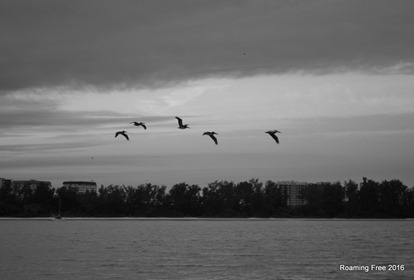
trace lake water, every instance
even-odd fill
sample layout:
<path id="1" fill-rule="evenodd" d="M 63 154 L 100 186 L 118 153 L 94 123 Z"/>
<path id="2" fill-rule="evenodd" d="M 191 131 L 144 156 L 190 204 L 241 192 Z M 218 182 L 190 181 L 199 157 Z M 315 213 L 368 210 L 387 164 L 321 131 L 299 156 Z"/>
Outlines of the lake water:
<path id="1" fill-rule="evenodd" d="M 346 220 L 272 219 L 68 219 L 60 221 L 38 220 L 7 220 L 0 220 L 0 279 L 4 280 L 109 279 L 266 279 L 414 279 L 414 220 Z M 373 271 L 372 264 L 380 267 Z M 382 265 L 387 270 L 381 271 Z"/>

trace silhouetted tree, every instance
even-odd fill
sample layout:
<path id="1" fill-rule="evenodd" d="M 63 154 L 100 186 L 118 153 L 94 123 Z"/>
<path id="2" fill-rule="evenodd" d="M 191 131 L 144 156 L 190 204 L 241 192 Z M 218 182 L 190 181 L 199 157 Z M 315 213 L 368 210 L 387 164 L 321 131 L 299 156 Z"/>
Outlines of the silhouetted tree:
<path id="1" fill-rule="evenodd" d="M 380 190 L 379 183 L 372 180 L 368 180 L 365 176 L 359 190 L 360 197 L 360 201 L 361 215 L 364 217 L 380 217 L 379 206 L 379 202 Z"/>
<path id="2" fill-rule="evenodd" d="M 256 179 L 251 179 L 250 181 L 246 181 L 238 183 L 235 188 L 235 193 L 237 204 L 237 209 L 241 216 L 248 217 L 257 216 L 263 216 L 263 193 L 262 186 L 263 184 Z"/>
<path id="3" fill-rule="evenodd" d="M 263 210 L 266 216 L 273 217 L 280 217 L 286 215 L 287 205 L 287 196 L 282 188 L 278 187 L 277 184 L 271 181 L 267 181 L 265 185 L 263 197 Z"/>
<path id="4" fill-rule="evenodd" d="M 128 214 L 132 216 L 150 217 L 164 214 L 163 213 L 163 205 L 165 198 L 165 193 L 166 187 L 164 186 L 161 187 L 148 183 L 146 184 L 142 184 L 135 188 L 131 187 L 126 188 L 126 205 Z"/>
<path id="5" fill-rule="evenodd" d="M 344 206 L 343 204 L 344 196 L 344 191 L 340 183 L 341 182 L 332 183 L 327 182 L 323 183 L 320 183 L 323 193 L 323 210 L 325 216 L 330 218 L 334 217 L 338 217 L 343 210 Z"/>
<path id="6" fill-rule="evenodd" d="M 99 199 L 98 195 L 96 191 L 86 191 L 86 192 L 82 194 L 78 194 L 77 196 L 79 200 L 80 208 L 80 213 L 79 215 L 92 217 L 98 215 L 99 215 L 98 208 L 99 203 Z"/>
<path id="7" fill-rule="evenodd" d="M 126 216 L 126 203 L 125 205 L 126 197 L 126 190 L 125 186 L 111 185 L 107 187 L 99 189 L 99 203 L 100 213 L 106 216 L 111 216 L 115 217 Z"/>
<path id="8" fill-rule="evenodd" d="M 345 190 L 345 215 L 348 217 L 358 217 L 360 214 L 360 204 L 359 193 L 358 184 L 352 180 L 348 180 L 350 181 L 345 182 L 344 186 Z"/>
<path id="9" fill-rule="evenodd" d="M 48 184 L 42 183 L 40 183 L 40 185 L 36 187 L 36 188 L 33 193 L 30 200 L 31 203 L 37 210 L 36 216 L 50 216 L 56 206 L 52 203 L 54 202 L 54 198 L 55 190 L 51 188 Z"/>
<path id="10" fill-rule="evenodd" d="M 81 214 L 81 207 L 78 195 L 78 188 L 72 187 L 62 187 L 56 190 L 58 196 L 56 196 L 54 200 L 54 204 L 56 208 L 55 213 L 57 213 L 59 205 L 59 196 L 61 200 L 61 211 L 62 215 L 67 216 L 77 216 Z"/>
<path id="11" fill-rule="evenodd" d="M 21 210 L 19 206 L 18 198 L 16 194 L 13 190 L 10 182 L 9 184 L 4 184 L 0 189 L 0 216 L 12 216 L 17 214 L 21 212 Z"/>
<path id="12" fill-rule="evenodd" d="M 201 206 L 200 187 L 196 185 L 189 185 L 185 183 L 181 183 L 173 186 L 168 193 L 166 197 L 166 202 L 169 208 L 171 215 L 176 216 L 197 216 L 201 215 Z"/>
<path id="13" fill-rule="evenodd" d="M 379 186 L 380 190 L 379 197 L 379 211 L 383 217 L 400 217 L 404 216 L 404 195 L 407 191 L 407 187 L 403 185 L 402 181 L 396 180 L 389 181 L 383 181 Z"/>
<path id="14" fill-rule="evenodd" d="M 323 188 L 321 185 L 317 184 L 308 184 L 310 185 L 306 186 L 302 193 L 303 197 L 307 202 L 307 204 L 303 206 L 303 209 L 305 216 L 312 217 L 323 217 L 325 216 L 323 204 Z"/>
<path id="15" fill-rule="evenodd" d="M 207 187 L 203 188 L 202 195 L 203 215 L 211 217 L 234 217 L 239 216 L 239 203 L 236 198 L 235 191 L 235 186 L 233 182 L 223 181 L 214 181 L 216 182 L 209 183 Z"/>
<path id="16" fill-rule="evenodd" d="M 409 218 L 407 217 L 414 218 L 414 187 L 411 188 L 406 190 L 403 197 L 404 213 L 404 217 Z"/>

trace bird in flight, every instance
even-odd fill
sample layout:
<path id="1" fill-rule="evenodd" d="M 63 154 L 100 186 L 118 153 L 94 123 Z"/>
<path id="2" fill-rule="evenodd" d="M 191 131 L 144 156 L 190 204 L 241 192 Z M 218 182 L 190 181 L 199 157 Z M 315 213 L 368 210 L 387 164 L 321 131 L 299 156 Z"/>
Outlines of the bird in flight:
<path id="1" fill-rule="evenodd" d="M 178 121 L 179 127 L 177 128 L 181 129 L 185 129 L 189 128 L 188 124 L 183 124 L 183 122 L 181 118 L 177 117 L 175 117 Z"/>
<path id="2" fill-rule="evenodd" d="M 207 132 L 209 131 L 205 132 L 204 131 L 203 135 L 207 135 L 210 136 L 217 146 L 218 143 L 217 138 L 213 135 L 218 135 L 218 133 L 217 133 L 213 131 L 214 132 Z"/>
<path id="3" fill-rule="evenodd" d="M 124 131 L 119 131 L 115 133 L 115 138 L 119 135 L 123 135 L 129 142 L 129 138 L 126 131 L 122 130 Z"/>
<path id="4" fill-rule="evenodd" d="M 146 127 L 145 123 L 141 122 L 132 122 L 130 123 L 135 125 L 133 126 L 142 126 L 145 130 L 146 128 Z"/>
<path id="5" fill-rule="evenodd" d="M 276 130 L 270 130 L 272 131 L 268 131 L 264 132 L 267 133 L 275 140 L 277 144 L 279 144 L 279 140 L 277 136 L 276 137 L 276 133 L 281 133 L 280 131 Z"/>

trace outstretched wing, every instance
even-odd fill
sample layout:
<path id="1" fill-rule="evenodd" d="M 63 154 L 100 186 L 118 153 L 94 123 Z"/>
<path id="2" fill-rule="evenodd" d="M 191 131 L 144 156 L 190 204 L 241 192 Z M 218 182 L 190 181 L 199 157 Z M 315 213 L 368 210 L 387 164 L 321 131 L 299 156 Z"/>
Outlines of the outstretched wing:
<path id="1" fill-rule="evenodd" d="M 115 135 L 115 139 L 120 133 L 120 132 L 116 132 Z"/>
<path id="2" fill-rule="evenodd" d="M 270 136 L 275 140 L 277 144 L 279 144 L 279 140 L 277 136 L 273 133 L 269 133 Z"/>
<path id="3" fill-rule="evenodd" d="M 212 134 L 208 135 L 212 138 L 216 145 L 218 144 L 217 138 Z"/>
<path id="4" fill-rule="evenodd" d="M 147 129 L 145 124 L 142 123 L 141 126 L 146 130 Z"/>
<path id="5" fill-rule="evenodd" d="M 120 133 L 126 138 L 129 142 L 129 138 L 127 134 L 123 133 Z"/>
<path id="6" fill-rule="evenodd" d="M 178 123 L 180 127 L 183 126 L 183 122 L 181 118 L 177 117 L 175 117 L 178 121 Z"/>

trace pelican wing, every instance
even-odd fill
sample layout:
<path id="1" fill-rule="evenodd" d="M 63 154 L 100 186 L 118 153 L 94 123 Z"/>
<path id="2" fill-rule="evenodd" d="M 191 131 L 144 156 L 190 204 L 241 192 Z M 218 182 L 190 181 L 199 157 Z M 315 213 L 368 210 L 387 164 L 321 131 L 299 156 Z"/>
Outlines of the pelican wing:
<path id="1" fill-rule="evenodd" d="M 182 127 L 183 126 L 183 122 L 181 118 L 177 117 L 175 117 L 178 121 L 179 126 Z"/>
<path id="2" fill-rule="evenodd" d="M 279 140 L 277 136 L 276 137 L 275 133 L 269 133 L 270 136 L 275 140 L 277 144 L 279 144 Z"/>
<path id="3" fill-rule="evenodd" d="M 216 145 L 218 144 L 217 138 L 212 134 L 208 135 L 212 138 Z"/>
<path id="4" fill-rule="evenodd" d="M 146 125 L 142 123 L 141 126 L 146 130 L 147 129 Z"/>
<path id="5" fill-rule="evenodd" d="M 266 131 L 265 133 L 271 134 L 282 133 L 280 131 L 276 130 L 268 130 L 270 131 Z"/>
<path id="6" fill-rule="evenodd" d="M 119 131 L 115 133 L 115 138 L 119 135 L 123 135 L 128 141 L 129 139 L 129 138 L 127 134 L 123 131 Z"/>

